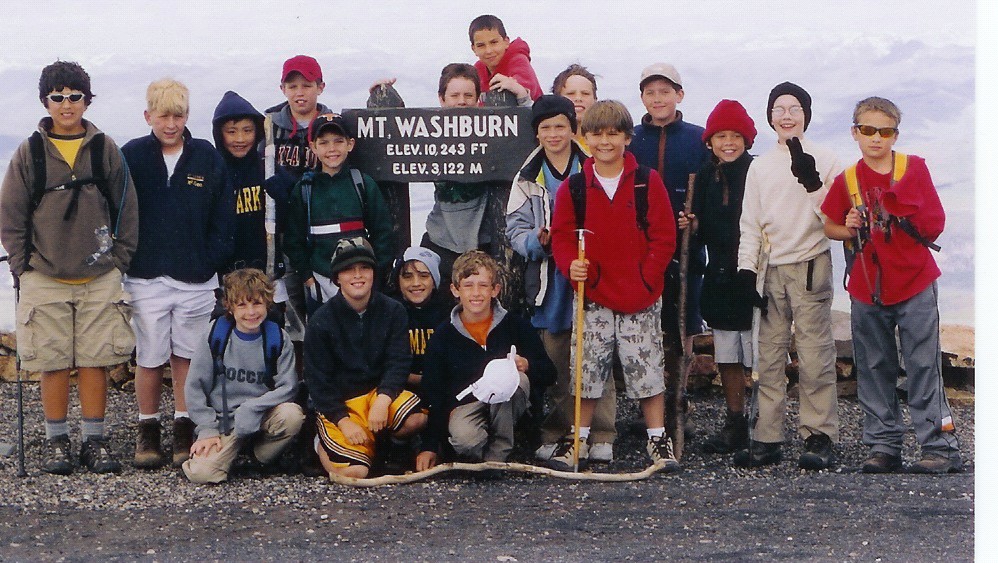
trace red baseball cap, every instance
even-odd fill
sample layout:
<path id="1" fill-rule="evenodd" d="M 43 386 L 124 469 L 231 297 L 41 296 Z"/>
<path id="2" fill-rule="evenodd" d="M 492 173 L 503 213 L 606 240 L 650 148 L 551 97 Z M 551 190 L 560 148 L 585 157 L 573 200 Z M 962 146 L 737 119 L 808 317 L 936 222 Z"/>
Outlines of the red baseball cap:
<path id="1" fill-rule="evenodd" d="M 314 58 L 304 55 L 297 55 L 284 62 L 281 82 L 286 82 L 290 74 L 294 72 L 299 72 L 306 80 L 319 83 L 323 82 L 321 69 L 318 62 Z"/>

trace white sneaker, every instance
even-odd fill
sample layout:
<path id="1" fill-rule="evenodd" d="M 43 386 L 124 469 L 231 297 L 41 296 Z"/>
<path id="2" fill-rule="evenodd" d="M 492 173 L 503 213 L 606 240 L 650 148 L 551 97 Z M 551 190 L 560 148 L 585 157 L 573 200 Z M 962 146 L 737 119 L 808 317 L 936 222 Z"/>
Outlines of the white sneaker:
<path id="1" fill-rule="evenodd" d="M 558 444 L 552 443 L 550 444 L 543 444 L 535 451 L 534 456 L 536 459 L 544 461 L 549 460 L 553 455 Z"/>
<path id="2" fill-rule="evenodd" d="M 594 443 L 589 450 L 589 458 L 591 461 L 602 462 L 613 462 L 613 443 L 602 442 L 600 443 Z"/>

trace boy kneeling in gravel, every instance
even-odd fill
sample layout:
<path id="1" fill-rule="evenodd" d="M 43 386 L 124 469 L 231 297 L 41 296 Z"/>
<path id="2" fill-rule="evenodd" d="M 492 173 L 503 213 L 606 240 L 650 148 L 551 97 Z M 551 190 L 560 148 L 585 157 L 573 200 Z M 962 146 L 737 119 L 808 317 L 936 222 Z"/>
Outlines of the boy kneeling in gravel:
<path id="1" fill-rule="evenodd" d="M 248 441 L 252 442 L 254 459 L 265 464 L 274 461 L 299 431 L 304 421 L 304 414 L 300 406 L 294 403 L 298 385 L 292 344 L 286 333 L 272 321 L 266 320 L 269 307 L 273 304 L 274 288 L 265 273 L 257 269 L 240 269 L 227 274 L 223 279 L 225 316 L 217 320 L 194 353 L 185 387 L 188 411 L 196 427 L 197 440 L 191 445 L 190 458 L 181 465 L 185 474 L 194 483 L 217 483 L 227 480 L 232 465 L 242 446 Z"/>
<path id="2" fill-rule="evenodd" d="M 421 412 L 419 397 L 403 388 L 408 377 L 411 360 L 408 338 L 408 316 L 401 304 L 374 290 L 376 259 L 372 245 L 362 236 L 340 239 L 334 251 L 331 263 L 331 278 L 340 291 L 316 310 L 309 319 L 304 340 L 304 376 L 317 417 L 316 451 L 326 473 L 358 478 L 367 477 L 376 454 L 376 436 L 383 433 L 395 438 L 412 437 L 426 425 L 426 415 Z"/>

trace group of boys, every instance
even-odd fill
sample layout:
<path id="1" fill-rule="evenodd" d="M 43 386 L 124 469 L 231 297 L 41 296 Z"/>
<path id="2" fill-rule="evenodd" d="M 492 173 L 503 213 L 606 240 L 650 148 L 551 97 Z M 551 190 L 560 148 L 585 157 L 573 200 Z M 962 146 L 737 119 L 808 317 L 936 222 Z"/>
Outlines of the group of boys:
<path id="1" fill-rule="evenodd" d="M 837 429 L 829 238 L 851 241 L 856 255 L 849 282 L 865 443 L 873 450 L 864 472 L 900 470 L 904 425 L 894 391 L 898 370 L 895 326 L 910 383 L 909 405 L 923 457 L 911 470 L 937 473 L 961 470 L 959 450 L 941 382 L 933 242 L 945 218 L 923 160 L 892 152 L 901 114 L 891 102 L 873 97 L 858 104 L 852 130 L 864 158 L 844 173 L 833 154 L 803 138 L 812 114 L 809 94 L 794 83 L 778 84 L 769 95 L 767 115 L 779 141 L 775 149 L 753 161 L 746 153 L 757 132 L 738 102 L 721 101 L 703 129 L 682 120 L 683 81 L 674 66 L 660 62 L 643 69 L 639 86 L 647 113 L 636 127 L 623 103 L 595 100 L 596 79 L 583 68 L 556 79 L 552 95 L 542 95 L 523 40 L 510 41 L 498 17 L 484 15 L 472 22 L 469 35 L 478 64 L 445 66 L 438 93 L 442 107 L 477 105 L 482 91 L 506 90 L 531 109 L 538 146 L 514 181 L 507 216 L 507 236 L 527 262 L 528 321 L 498 303 L 503 275 L 481 235 L 482 189 L 468 184 L 438 184 L 422 247 L 410 247 L 393 266 L 390 214 L 378 184 L 346 163 L 356 143 L 344 119 L 317 102 L 325 85 L 316 59 L 300 55 L 285 61 L 280 88 L 288 100 L 262 114 L 235 92 L 225 93 L 212 120 L 215 145 L 190 137 L 187 87 L 168 78 L 149 85 L 145 118 L 153 131 L 119 148 L 82 116 L 93 98 L 88 74 L 76 63 L 57 62 L 43 69 L 38 96 L 50 114 L 13 156 L 2 189 L 2 240 L 19 283 L 18 352 L 25 369 L 40 371 L 46 437 L 43 470 L 66 475 L 74 469 L 67 422 L 70 369 L 77 368 L 82 411 L 80 463 L 95 473 L 120 471 L 105 433 L 106 368 L 126 361 L 135 348 L 139 418 L 134 464 L 148 469 L 164 465 L 159 407 L 165 363 L 171 366 L 175 407 L 172 460 L 194 482 L 223 482 L 241 451 L 263 465 L 272 463 L 297 438 L 328 474 L 366 478 L 389 442 L 410 452 L 415 470 L 428 470 L 441 459 L 505 461 L 513 450 L 514 425 L 546 386 L 556 390 L 538 458 L 553 468 L 566 470 L 612 459 L 614 411 L 601 413 L 616 371 L 645 418 L 648 458 L 668 471 L 680 467 L 665 429 L 666 381 L 688 344 L 679 336 L 702 331 L 701 302 L 709 321 L 759 306 L 757 422 L 745 418 L 743 372 L 753 354 L 744 312 L 735 321 L 719 320 L 719 352 L 729 409 L 724 431 L 707 442 L 712 452 L 733 453 L 736 466 L 752 467 L 781 462 L 785 408 L 784 366 L 793 333 L 801 371 L 801 468 L 821 470 L 833 463 Z M 508 397 L 496 401 L 467 393 L 498 363 L 505 362 Z M 690 279 L 681 284 L 677 231 L 694 230 Z M 581 389 L 577 428 L 564 415 L 575 377 Z M 724 312 L 711 305 L 725 286 L 738 298 Z M 719 196 L 699 195 L 691 213 L 683 212 L 692 185 Z M 610 433 L 589 443 L 594 417 Z M 677 325 L 681 300 L 688 303 L 685 331 Z M 382 285 L 398 290 L 397 301 L 382 294 Z M 582 324 L 571 321 L 576 306 L 583 308 Z M 567 344 L 581 330 L 581 351 Z M 581 373 L 567 366 L 580 353 Z"/>

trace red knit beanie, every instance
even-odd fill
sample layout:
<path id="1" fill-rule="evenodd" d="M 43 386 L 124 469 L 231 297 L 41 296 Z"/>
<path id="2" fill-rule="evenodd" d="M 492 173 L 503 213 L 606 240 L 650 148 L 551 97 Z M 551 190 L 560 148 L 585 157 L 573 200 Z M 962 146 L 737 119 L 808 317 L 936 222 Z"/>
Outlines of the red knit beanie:
<path id="1" fill-rule="evenodd" d="M 705 131 L 702 137 L 704 142 L 708 142 L 713 135 L 719 131 L 732 130 L 737 132 L 743 136 L 748 150 L 753 144 L 757 131 L 753 121 L 743 106 L 738 101 L 723 99 L 715 107 L 707 119 Z"/>

